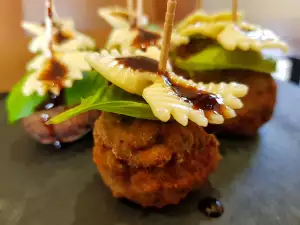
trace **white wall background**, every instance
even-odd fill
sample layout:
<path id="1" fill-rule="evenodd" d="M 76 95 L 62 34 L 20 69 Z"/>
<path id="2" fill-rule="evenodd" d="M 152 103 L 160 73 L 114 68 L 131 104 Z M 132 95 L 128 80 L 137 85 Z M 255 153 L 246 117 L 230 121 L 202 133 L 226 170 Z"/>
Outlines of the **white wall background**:
<path id="1" fill-rule="evenodd" d="M 300 38 L 300 0 L 240 0 L 238 7 L 246 13 L 246 19 L 251 22 L 260 24 L 274 30 L 284 38 L 293 39 Z M 74 17 L 76 24 L 79 29 L 93 29 L 103 27 L 107 25 L 96 15 L 96 9 L 102 5 L 108 5 L 121 4 L 125 5 L 126 0 L 55 0 L 58 11 L 62 17 Z M 44 0 L 23 0 L 23 7 L 24 17 L 26 20 L 41 21 L 44 17 Z M 205 10 L 212 11 L 230 9 L 231 5 L 231 0 L 202 0 Z M 183 11 L 189 11 L 194 5 L 196 0 L 179 0 L 181 9 Z M 144 0 L 148 12 L 156 9 L 150 9 L 154 0 Z M 162 2 L 166 2 L 168 0 L 161 0 Z"/>

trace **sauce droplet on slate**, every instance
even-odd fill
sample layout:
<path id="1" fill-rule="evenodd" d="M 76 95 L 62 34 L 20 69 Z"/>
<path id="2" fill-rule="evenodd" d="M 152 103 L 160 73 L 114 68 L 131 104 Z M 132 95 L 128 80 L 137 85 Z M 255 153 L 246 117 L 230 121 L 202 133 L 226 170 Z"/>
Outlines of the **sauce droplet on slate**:
<path id="1" fill-rule="evenodd" d="M 198 206 L 199 210 L 205 214 L 207 216 L 213 218 L 217 218 L 223 215 L 224 211 L 224 208 L 221 202 L 217 199 L 213 197 L 206 197 L 199 202 Z"/>

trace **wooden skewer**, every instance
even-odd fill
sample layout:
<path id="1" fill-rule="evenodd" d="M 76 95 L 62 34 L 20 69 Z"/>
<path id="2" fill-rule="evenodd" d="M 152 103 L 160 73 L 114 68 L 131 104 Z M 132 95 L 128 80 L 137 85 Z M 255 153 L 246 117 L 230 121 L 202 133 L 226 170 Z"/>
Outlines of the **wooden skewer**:
<path id="1" fill-rule="evenodd" d="M 168 0 L 167 10 L 165 18 L 164 28 L 163 41 L 160 57 L 159 66 L 159 70 L 161 73 L 165 73 L 166 71 L 168 58 L 170 46 L 171 37 L 173 26 L 176 8 L 177 4 L 177 0 Z"/>
<path id="2" fill-rule="evenodd" d="M 232 19 L 235 24 L 237 22 L 237 18 L 238 4 L 238 0 L 232 0 Z"/>
<path id="3" fill-rule="evenodd" d="M 138 27 L 142 26 L 143 9 L 143 0 L 137 0 L 137 14 L 136 12 L 137 16 L 137 25 Z"/>
<path id="4" fill-rule="evenodd" d="M 203 4 L 202 0 L 197 0 L 196 5 L 197 3 L 196 8 L 198 9 L 202 9 L 203 8 Z"/>
<path id="5" fill-rule="evenodd" d="M 133 14 L 132 16 L 133 10 L 133 0 L 127 0 L 127 7 L 129 18 L 129 22 L 132 23 L 133 19 Z"/>
<path id="6" fill-rule="evenodd" d="M 53 43 L 52 39 L 53 33 L 52 35 L 53 27 L 53 4 L 52 0 L 46 0 L 46 14 L 45 18 L 46 36 L 47 42 L 46 55 L 50 57 L 54 56 L 53 55 Z"/>
<path id="7" fill-rule="evenodd" d="M 53 0 L 52 6 L 53 8 L 53 14 L 55 19 L 58 20 L 59 18 L 56 8 L 55 1 Z"/>

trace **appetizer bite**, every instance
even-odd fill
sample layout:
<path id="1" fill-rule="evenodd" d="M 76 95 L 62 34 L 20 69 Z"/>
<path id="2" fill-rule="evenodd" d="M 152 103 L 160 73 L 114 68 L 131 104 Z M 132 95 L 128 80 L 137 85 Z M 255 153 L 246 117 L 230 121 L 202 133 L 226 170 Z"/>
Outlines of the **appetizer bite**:
<path id="1" fill-rule="evenodd" d="M 94 128 L 94 160 L 105 183 L 111 190 L 115 197 L 128 199 L 145 207 L 156 207 L 160 208 L 170 204 L 176 204 L 190 192 L 200 187 L 207 179 L 210 173 L 216 169 L 220 158 L 217 139 L 211 134 L 207 134 L 203 128 L 209 123 L 222 124 L 224 120 L 235 116 L 234 109 L 242 108 L 242 103 L 238 98 L 247 94 L 247 87 L 236 83 L 204 84 L 185 79 L 175 74 L 167 65 L 171 34 L 177 0 L 169 0 L 167 13 L 162 51 L 154 51 L 152 46 L 145 51 L 130 52 L 114 50 L 110 51 L 104 50 L 100 53 L 90 53 L 86 58 L 88 62 L 99 74 L 103 81 L 97 93 L 84 100 L 80 105 L 53 118 L 48 122 L 56 124 L 81 113 L 96 109 L 103 111 Z"/>
<path id="2" fill-rule="evenodd" d="M 53 51 L 88 51 L 96 50 L 96 44 L 94 40 L 88 36 L 76 30 L 75 25 L 72 19 L 63 19 L 59 18 L 55 10 L 55 8 L 53 5 L 53 26 L 52 30 L 53 34 Z M 32 53 L 37 53 L 44 52 L 47 47 L 45 44 L 47 40 L 47 35 L 45 31 L 46 27 L 46 23 L 37 23 L 33 22 L 23 21 L 21 24 L 22 28 L 27 31 L 34 36 L 32 40 L 29 45 L 29 51 Z"/>
<path id="3" fill-rule="evenodd" d="M 143 1 L 139 0 L 137 0 L 137 7 L 140 11 L 134 11 L 133 6 L 133 0 L 127 0 L 127 8 L 123 8 L 118 6 L 102 8 L 101 7 L 98 11 L 98 15 L 102 18 L 112 27 L 116 29 L 121 28 L 128 28 L 136 26 L 137 24 L 140 26 L 147 26 L 149 21 L 148 22 L 148 17 L 143 12 Z"/>
<path id="4" fill-rule="evenodd" d="M 226 12 L 211 14 L 207 14 L 202 11 L 197 11 L 190 15 L 177 25 L 176 31 L 181 35 L 189 38 L 189 43 L 185 45 L 179 46 L 176 50 L 172 52 L 173 63 L 177 69 L 174 71 L 182 73 L 196 81 L 211 82 L 235 82 L 246 84 L 249 88 L 249 92 L 243 99 L 244 107 L 237 111 L 237 117 L 226 121 L 222 126 L 209 126 L 207 130 L 220 134 L 231 135 L 241 135 L 248 136 L 255 135 L 260 127 L 271 118 L 274 108 L 276 100 L 276 83 L 270 74 L 276 70 L 276 59 L 264 53 L 264 49 L 279 49 L 286 53 L 287 45 L 283 42 L 271 31 L 252 24 L 244 22 L 242 15 L 233 10 L 235 12 Z"/>
<path id="5" fill-rule="evenodd" d="M 133 51 L 138 49 L 145 51 L 150 47 L 156 46 L 159 47 L 162 45 L 162 29 L 155 25 L 148 23 L 148 18 L 144 15 L 143 10 L 143 0 L 137 0 L 137 4 L 136 13 L 133 13 L 133 1 L 129 0 L 127 3 L 127 10 L 118 7 L 112 8 L 99 8 L 99 15 L 108 23 L 112 26 L 113 30 L 109 37 L 106 45 L 106 49 L 110 50 L 114 49 L 123 50 L 131 50 Z M 188 43 L 188 38 L 179 35 L 173 32 L 172 37 L 171 47 L 182 45 Z"/>
<path id="6" fill-rule="evenodd" d="M 52 7 L 52 0 L 46 1 L 47 11 L 45 22 L 46 27 L 44 36 L 46 37 L 44 44 L 43 52 L 35 57 L 28 65 L 26 74 L 12 89 L 6 102 L 9 123 L 13 123 L 21 119 L 24 129 L 36 140 L 43 144 L 53 144 L 59 148 L 61 142 L 65 143 L 74 141 L 91 131 L 95 121 L 101 113 L 98 111 L 90 111 L 68 120 L 61 124 L 57 125 L 47 125 L 46 122 L 51 118 L 80 103 L 81 98 L 93 94 L 100 82 L 98 74 L 94 72 L 85 59 L 87 52 L 81 51 L 56 51 L 54 41 L 57 30 L 53 31 L 54 25 Z"/>

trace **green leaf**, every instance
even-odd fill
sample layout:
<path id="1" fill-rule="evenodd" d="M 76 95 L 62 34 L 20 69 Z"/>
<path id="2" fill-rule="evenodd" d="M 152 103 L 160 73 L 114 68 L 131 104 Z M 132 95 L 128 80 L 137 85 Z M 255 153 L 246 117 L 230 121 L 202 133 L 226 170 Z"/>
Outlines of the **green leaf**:
<path id="1" fill-rule="evenodd" d="M 58 124 L 63 122 L 79 114 L 92 110 L 99 110 L 119 114 L 136 118 L 146 119 L 153 120 L 158 120 L 153 114 L 149 105 L 140 97 L 136 95 L 131 94 L 118 87 L 113 85 L 109 85 L 107 81 L 103 78 L 104 81 L 101 86 L 98 87 L 98 91 L 94 95 L 87 98 L 82 101 L 81 104 L 51 119 L 48 123 L 54 124 Z"/>
<path id="2" fill-rule="evenodd" d="M 22 89 L 24 84 L 31 72 L 28 72 L 12 89 L 8 96 L 6 100 L 6 107 L 8 118 L 9 123 L 13 123 L 22 118 L 26 117 L 30 115 L 35 111 L 36 107 L 44 101 L 47 97 L 47 95 L 43 96 L 39 96 L 39 95 L 35 93 L 29 96 L 24 96 Z"/>
<path id="3" fill-rule="evenodd" d="M 93 95 L 98 91 L 98 87 L 103 85 L 104 82 L 106 82 L 98 72 L 94 71 L 89 71 L 91 72 L 83 72 L 83 79 L 81 80 L 75 81 L 72 87 L 70 88 L 66 88 L 64 93 L 65 95 L 65 101 L 68 106 L 72 106 L 80 103 L 82 98 L 86 98 Z"/>
<path id="4" fill-rule="evenodd" d="M 223 69 L 246 69 L 260 72 L 271 73 L 276 70 L 276 62 L 274 59 L 263 56 L 262 54 L 251 51 L 246 51 L 248 52 L 238 50 L 234 51 L 228 51 L 223 48 L 219 45 L 211 45 L 202 51 L 186 59 L 177 58 L 175 61 L 176 65 L 180 68 L 189 71 L 203 71 Z"/>
<path id="5" fill-rule="evenodd" d="M 24 96 L 22 89 L 24 84 L 31 72 L 28 72 L 12 89 L 6 101 L 6 107 L 8 114 L 8 120 L 11 124 L 20 119 L 31 115 L 40 104 L 47 99 L 48 95 L 40 96 L 36 93 L 29 96 Z M 75 82 L 71 88 L 66 88 L 64 94 L 66 105 L 71 106 L 75 105 L 80 103 L 82 98 L 85 98 L 95 94 L 98 90 L 98 87 L 103 85 L 103 83 L 107 84 L 107 81 L 103 79 L 104 78 L 95 71 L 88 72 L 83 72 L 83 79 Z"/>

